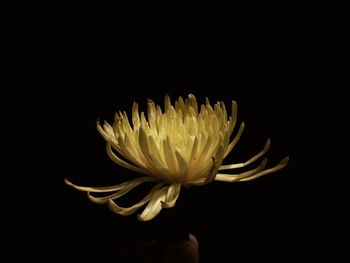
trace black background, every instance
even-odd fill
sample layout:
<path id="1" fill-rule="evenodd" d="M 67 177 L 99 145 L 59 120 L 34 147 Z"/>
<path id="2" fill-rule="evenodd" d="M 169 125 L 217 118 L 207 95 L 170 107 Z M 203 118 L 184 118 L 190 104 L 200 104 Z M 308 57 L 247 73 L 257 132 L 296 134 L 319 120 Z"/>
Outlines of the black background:
<path id="1" fill-rule="evenodd" d="M 301 25 L 292 20 L 279 17 L 278 20 L 244 21 L 232 28 L 206 27 L 179 29 L 177 24 L 155 29 L 150 25 L 107 27 L 108 21 L 95 24 L 82 20 L 66 25 L 59 21 L 37 31 L 33 30 L 24 38 L 28 43 L 32 39 L 34 44 L 26 47 L 23 66 L 28 71 L 23 77 L 32 87 L 21 93 L 22 98 L 31 95 L 31 110 L 23 111 L 33 116 L 25 125 L 35 126 L 32 149 L 40 153 L 30 156 L 36 169 L 33 177 L 27 179 L 30 185 L 35 184 L 35 189 L 25 203 L 19 203 L 21 214 L 25 214 L 27 221 L 18 220 L 25 237 L 22 241 L 31 254 L 63 260 L 69 259 L 86 260 L 98 259 L 105 262 L 118 262 L 118 255 L 124 248 L 155 239 L 163 240 L 180 237 L 192 232 L 199 240 L 201 262 L 230 262 L 240 257 L 244 263 L 256 258 L 283 262 L 287 259 L 298 260 L 315 254 L 310 243 L 321 242 L 325 233 L 314 223 L 323 213 L 319 208 L 326 204 L 318 197 L 320 175 L 308 171 L 315 163 L 310 163 L 315 150 L 312 140 L 315 135 L 308 127 L 319 122 L 312 103 L 321 93 L 318 83 L 326 79 L 321 70 L 324 57 L 318 55 L 321 51 L 315 39 L 316 29 L 310 24 Z M 224 101 L 228 109 L 232 99 L 238 103 L 238 120 L 247 122 L 241 141 L 223 163 L 242 162 L 261 150 L 267 138 L 271 138 L 271 148 L 267 155 L 271 166 L 287 155 L 291 161 L 282 171 L 245 183 L 231 183 L 214 182 L 206 186 L 183 189 L 175 207 L 164 210 L 151 222 L 138 222 L 136 214 L 126 217 L 114 214 L 105 206 L 91 203 L 84 194 L 64 185 L 64 177 L 79 185 L 111 185 L 139 176 L 116 165 L 106 156 L 104 139 L 96 131 L 95 123 L 98 118 L 112 122 L 115 111 L 124 110 L 130 114 L 133 101 L 137 101 L 144 110 L 148 98 L 161 105 L 165 94 L 170 94 L 172 101 L 193 92 L 200 104 L 207 96 L 212 103 Z M 131 204 L 148 189 L 141 187 L 140 192 L 123 199 L 124 204 Z M 38 237 L 39 243 L 33 241 L 32 236 Z"/>

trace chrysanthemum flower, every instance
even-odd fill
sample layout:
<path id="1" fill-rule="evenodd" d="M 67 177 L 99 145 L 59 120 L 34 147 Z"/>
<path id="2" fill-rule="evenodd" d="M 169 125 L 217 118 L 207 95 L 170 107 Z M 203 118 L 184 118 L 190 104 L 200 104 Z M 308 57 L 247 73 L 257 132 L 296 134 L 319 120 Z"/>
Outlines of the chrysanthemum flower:
<path id="1" fill-rule="evenodd" d="M 97 129 L 105 140 L 107 153 L 113 162 L 123 167 L 138 173 L 146 175 L 117 185 L 106 187 L 90 187 L 78 186 L 66 180 L 67 184 L 78 190 L 87 192 L 89 198 L 92 202 L 103 204 L 107 203 L 110 209 L 117 214 L 130 215 L 143 206 L 147 204 L 142 213 L 137 216 L 140 221 L 147 221 L 153 219 L 164 208 L 174 207 L 182 186 L 202 185 L 210 183 L 214 180 L 226 182 L 240 182 L 247 181 L 278 171 L 287 165 L 288 157 L 281 160 L 278 164 L 271 168 L 265 169 L 267 162 L 266 158 L 255 168 L 242 173 L 232 174 L 220 173 L 222 171 L 245 167 L 262 157 L 268 150 L 271 144 L 268 139 L 262 150 L 250 159 L 242 163 L 222 165 L 223 160 L 233 149 L 241 137 L 244 127 L 243 121 L 235 135 L 230 142 L 231 135 L 235 127 L 237 118 L 237 104 L 233 100 L 231 107 L 231 116 L 228 117 L 224 102 L 218 102 L 212 107 L 207 98 L 205 105 L 198 106 L 195 96 L 191 94 L 185 100 L 181 97 L 172 105 L 169 96 L 165 96 L 165 108 L 163 113 L 160 106 L 149 100 L 148 105 L 148 113 L 147 120 L 143 111 L 139 115 L 138 104 L 134 103 L 132 110 L 132 125 L 125 111 L 116 113 L 113 127 L 107 121 L 101 126 L 97 120 Z M 121 207 L 114 201 L 126 194 L 131 190 L 144 182 L 152 182 L 156 184 L 143 199 L 131 207 Z M 107 193 L 107 196 L 95 196 L 91 193 Z"/>

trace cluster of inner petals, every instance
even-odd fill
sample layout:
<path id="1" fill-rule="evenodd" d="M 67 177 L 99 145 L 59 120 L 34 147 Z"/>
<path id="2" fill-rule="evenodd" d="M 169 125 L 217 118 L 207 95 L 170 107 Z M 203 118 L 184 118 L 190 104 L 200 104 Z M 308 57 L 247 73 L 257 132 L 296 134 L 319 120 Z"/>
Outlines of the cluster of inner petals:
<path id="1" fill-rule="evenodd" d="M 156 216 L 162 208 L 168 208 L 174 206 L 180 192 L 181 186 L 201 185 L 206 184 L 214 180 L 228 182 L 247 181 L 282 169 L 288 163 L 288 157 L 281 160 L 278 164 L 271 168 L 265 169 L 267 162 L 266 158 L 255 168 L 241 173 L 233 174 L 221 173 L 220 171 L 245 167 L 262 157 L 270 147 L 269 139 L 261 150 L 247 161 L 241 163 L 222 165 L 223 160 L 233 149 L 239 140 L 244 129 L 244 121 L 240 125 L 235 135 L 231 140 L 231 135 L 235 129 L 237 117 L 237 102 L 231 101 L 231 115 L 228 116 L 224 102 L 218 102 L 212 106 L 208 100 L 203 104 L 199 106 L 194 95 L 190 94 L 185 100 L 181 96 L 173 105 L 169 96 L 165 96 L 164 110 L 150 99 L 148 103 L 147 118 L 144 112 L 140 113 L 136 101 L 132 106 L 131 122 L 125 111 L 116 113 L 113 125 L 105 121 L 103 125 L 97 122 L 97 129 L 106 141 L 106 151 L 111 160 L 123 167 L 138 173 L 146 175 L 117 185 L 108 187 L 90 187 L 78 186 L 66 180 L 65 182 L 78 190 L 87 192 L 90 200 L 97 203 L 107 203 L 113 212 L 124 215 L 129 215 L 147 203 L 146 207 L 138 217 L 142 221 L 150 220 Z M 122 196 L 143 182 L 152 182 L 157 183 L 144 198 L 134 205 L 126 208 L 118 206 L 115 200 Z M 108 193 L 105 197 L 97 197 L 91 194 L 99 192 Z"/>

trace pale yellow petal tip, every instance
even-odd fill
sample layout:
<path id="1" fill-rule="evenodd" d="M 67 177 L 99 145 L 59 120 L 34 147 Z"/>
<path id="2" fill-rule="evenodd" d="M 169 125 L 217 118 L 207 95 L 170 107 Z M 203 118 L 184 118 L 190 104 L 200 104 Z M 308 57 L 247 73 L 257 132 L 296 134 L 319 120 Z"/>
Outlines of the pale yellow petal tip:
<path id="1" fill-rule="evenodd" d="M 235 111 L 236 113 L 237 109 L 237 102 L 233 100 L 232 99 L 231 105 L 231 109 Z M 233 111 L 232 113 L 234 113 Z"/>
<path id="2" fill-rule="evenodd" d="M 70 182 L 66 177 L 64 180 L 64 183 L 70 186 L 74 187 L 74 184 Z"/>
<path id="3" fill-rule="evenodd" d="M 290 157 L 288 156 L 284 158 L 283 158 L 280 163 L 282 165 L 283 165 L 284 168 L 288 163 L 290 159 Z"/>
<path id="4" fill-rule="evenodd" d="M 100 118 L 97 118 L 96 122 L 96 126 L 99 127 L 101 127 Z"/>
<path id="5" fill-rule="evenodd" d="M 138 220 L 142 222 L 145 222 L 150 220 L 146 220 L 143 216 L 142 218 L 141 214 L 138 214 L 137 217 Z"/>

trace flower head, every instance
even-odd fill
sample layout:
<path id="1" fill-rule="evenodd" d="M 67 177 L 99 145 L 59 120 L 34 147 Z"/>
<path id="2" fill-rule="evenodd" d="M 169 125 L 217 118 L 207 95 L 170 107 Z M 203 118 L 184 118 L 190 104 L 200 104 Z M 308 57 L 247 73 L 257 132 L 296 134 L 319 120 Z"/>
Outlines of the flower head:
<path id="1" fill-rule="evenodd" d="M 144 112 L 139 113 L 137 102 L 133 104 L 131 124 L 125 111 L 116 113 L 113 126 L 105 121 L 102 127 L 98 120 L 96 128 L 106 141 L 106 148 L 108 156 L 117 164 L 127 169 L 146 175 L 111 187 L 89 187 L 77 186 L 67 180 L 65 182 L 78 190 L 87 192 L 90 200 L 97 203 L 107 203 L 113 212 L 123 215 L 129 215 L 147 203 L 146 207 L 138 217 L 139 220 L 145 221 L 153 219 L 163 208 L 169 208 L 174 206 L 180 192 L 181 186 L 204 185 L 214 180 L 228 182 L 248 181 L 264 175 L 278 171 L 287 165 L 288 157 L 284 158 L 274 167 L 265 170 L 267 161 L 265 157 L 257 168 L 241 173 L 235 174 L 218 173 L 221 171 L 245 167 L 263 156 L 270 147 L 269 139 L 262 150 L 250 159 L 242 163 L 222 165 L 223 160 L 234 148 L 241 136 L 244 129 L 244 122 L 242 122 L 235 136 L 230 141 L 231 135 L 236 125 L 237 115 L 237 104 L 233 100 L 231 106 L 231 116 L 228 117 L 224 102 L 218 102 L 212 107 L 208 99 L 204 105 L 198 106 L 195 96 L 191 94 L 185 100 L 181 97 L 172 105 L 169 96 L 165 96 L 164 111 L 150 99 L 148 103 L 147 119 Z M 131 207 L 121 207 L 114 201 L 143 182 L 152 182 L 157 183 L 144 198 Z M 97 197 L 90 194 L 99 192 L 110 193 L 102 197 Z"/>

